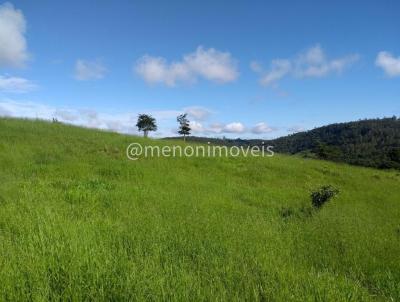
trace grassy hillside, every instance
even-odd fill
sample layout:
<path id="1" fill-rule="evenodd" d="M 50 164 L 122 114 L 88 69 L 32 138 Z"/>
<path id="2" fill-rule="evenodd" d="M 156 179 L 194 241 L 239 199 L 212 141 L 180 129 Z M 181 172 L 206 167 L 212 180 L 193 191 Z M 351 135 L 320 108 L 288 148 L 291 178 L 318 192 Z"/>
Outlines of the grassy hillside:
<path id="1" fill-rule="evenodd" d="M 126 160 L 125 147 L 132 142 L 151 144 L 170 144 L 174 142 L 156 141 L 44 122 L 0 119 L 0 301 L 82 300 L 105 301 L 113 300 L 182 301 L 392 301 L 400 299 L 400 177 L 398 172 L 384 171 L 287 156 L 267 158 L 142 158 L 136 161 Z M 340 189 L 340 195 L 318 211 L 310 210 L 310 190 L 329 183 Z"/>

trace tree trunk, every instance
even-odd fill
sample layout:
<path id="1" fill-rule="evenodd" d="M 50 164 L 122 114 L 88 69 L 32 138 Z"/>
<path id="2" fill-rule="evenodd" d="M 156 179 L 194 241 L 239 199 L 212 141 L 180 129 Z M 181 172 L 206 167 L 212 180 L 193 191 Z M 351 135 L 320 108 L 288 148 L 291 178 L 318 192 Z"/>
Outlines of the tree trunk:
<path id="1" fill-rule="evenodd" d="M 184 133 L 183 139 L 184 137 L 184 143 L 186 140 L 186 135 Z"/>
<path id="2" fill-rule="evenodd" d="M 148 130 L 144 130 L 144 137 L 147 138 L 148 136 Z"/>

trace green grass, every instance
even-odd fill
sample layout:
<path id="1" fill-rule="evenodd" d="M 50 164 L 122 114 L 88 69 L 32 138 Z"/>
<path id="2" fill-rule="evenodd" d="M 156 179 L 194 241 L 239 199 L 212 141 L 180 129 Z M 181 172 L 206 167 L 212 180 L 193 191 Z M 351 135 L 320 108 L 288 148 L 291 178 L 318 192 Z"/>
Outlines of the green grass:
<path id="1" fill-rule="evenodd" d="M 86 300 L 99 301 L 143 300 L 151 301 L 395 301 L 400 299 L 400 174 L 394 171 L 384 171 L 287 156 L 267 158 L 142 158 L 136 161 L 126 160 L 125 149 L 130 142 L 165 145 L 173 142 L 156 141 L 46 122 L 0 119 L 0 301 Z M 340 195 L 317 211 L 310 211 L 310 191 L 327 183 L 340 189 Z"/>

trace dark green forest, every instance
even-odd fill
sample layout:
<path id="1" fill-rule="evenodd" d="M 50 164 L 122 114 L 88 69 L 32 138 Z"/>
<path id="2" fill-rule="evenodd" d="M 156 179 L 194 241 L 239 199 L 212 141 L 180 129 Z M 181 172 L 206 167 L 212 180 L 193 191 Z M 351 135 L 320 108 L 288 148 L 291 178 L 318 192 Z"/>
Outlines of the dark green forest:
<path id="1" fill-rule="evenodd" d="M 391 118 L 373 119 L 369 119 L 343 123 L 332 124 L 307 131 L 301 132 L 271 140 L 264 140 L 254 139 L 250 140 L 238 139 L 223 139 L 196 137 L 189 137 L 190 141 L 209 142 L 217 144 L 245 146 L 261 145 L 263 141 L 265 145 L 270 145 L 274 146 L 274 151 L 279 153 L 296 154 L 306 157 L 316 158 L 340 162 L 344 162 L 355 165 L 387 169 L 392 168 L 400 169 L 400 119 L 396 117 Z"/>
<path id="2" fill-rule="evenodd" d="M 352 164 L 380 168 L 400 168 L 400 119 L 394 117 L 379 119 L 363 120 L 345 123 L 333 124 L 308 131 L 294 134 L 271 141 L 271 144 L 275 146 L 275 151 L 292 154 L 300 153 L 306 156 L 314 156 L 323 159 L 346 162 Z"/>

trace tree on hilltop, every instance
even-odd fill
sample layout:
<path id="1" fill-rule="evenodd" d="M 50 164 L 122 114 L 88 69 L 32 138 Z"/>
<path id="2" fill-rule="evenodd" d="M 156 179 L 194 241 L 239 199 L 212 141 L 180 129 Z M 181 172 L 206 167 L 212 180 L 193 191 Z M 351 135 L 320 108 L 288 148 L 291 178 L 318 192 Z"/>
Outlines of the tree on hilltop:
<path id="1" fill-rule="evenodd" d="M 144 135 L 144 137 L 148 137 L 148 132 L 151 131 L 156 131 L 157 129 L 156 120 L 151 115 L 143 114 L 139 114 L 137 123 L 136 125 L 139 131 L 143 131 Z"/>
<path id="2" fill-rule="evenodd" d="M 186 140 L 186 136 L 189 135 L 190 135 L 191 128 L 190 127 L 190 122 L 187 118 L 187 114 L 185 113 L 186 114 L 182 114 L 177 117 L 177 121 L 179 124 L 179 128 L 178 133 L 182 135 L 183 135 L 184 141 Z"/>

